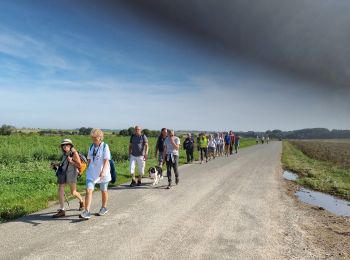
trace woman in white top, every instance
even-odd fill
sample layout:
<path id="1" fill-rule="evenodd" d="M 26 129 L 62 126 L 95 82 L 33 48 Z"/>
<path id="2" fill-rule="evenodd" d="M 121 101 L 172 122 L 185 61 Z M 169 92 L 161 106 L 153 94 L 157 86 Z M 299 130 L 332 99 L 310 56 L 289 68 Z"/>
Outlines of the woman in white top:
<path id="1" fill-rule="evenodd" d="M 110 162 L 111 157 L 110 153 L 109 146 L 103 142 L 103 132 L 99 129 L 93 129 L 90 134 L 92 139 L 93 143 L 90 147 L 88 154 L 88 166 L 86 174 L 86 188 L 85 209 L 80 216 L 81 218 L 88 219 L 91 217 L 90 210 L 91 202 L 92 198 L 92 194 L 97 183 L 99 184 L 102 196 L 102 206 L 98 214 L 100 216 L 104 215 L 108 212 L 107 208 L 108 194 L 107 190 L 108 184 L 111 180 L 110 167 Z"/>
<path id="2" fill-rule="evenodd" d="M 208 155 L 209 161 L 211 158 L 215 159 L 216 141 L 215 143 L 215 141 L 212 135 L 213 134 L 210 134 L 208 140 Z"/>

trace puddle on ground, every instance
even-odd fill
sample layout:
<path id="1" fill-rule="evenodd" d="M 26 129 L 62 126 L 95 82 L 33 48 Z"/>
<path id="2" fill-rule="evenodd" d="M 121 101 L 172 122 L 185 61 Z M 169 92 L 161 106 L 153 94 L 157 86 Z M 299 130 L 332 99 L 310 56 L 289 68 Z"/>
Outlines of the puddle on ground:
<path id="1" fill-rule="evenodd" d="M 339 216 L 350 216 L 350 202 L 348 201 L 337 198 L 331 195 L 320 192 L 318 192 L 303 188 L 300 189 L 300 190 L 296 192 L 296 196 L 300 199 L 299 200 L 303 202 L 314 206 L 321 207 L 326 210 L 331 212 Z"/>
<path id="2" fill-rule="evenodd" d="M 320 207 L 335 214 L 339 216 L 350 216 L 350 201 L 340 199 L 328 194 L 304 188 L 302 188 L 295 193 L 299 200 L 305 203 L 315 206 Z M 290 171 L 285 170 L 283 174 L 283 178 L 291 181 L 295 181 L 299 178 L 297 174 Z"/>
<path id="3" fill-rule="evenodd" d="M 297 180 L 298 176 L 298 175 L 292 172 L 286 170 L 285 172 L 284 170 L 283 177 L 288 180 L 293 181 Z"/>

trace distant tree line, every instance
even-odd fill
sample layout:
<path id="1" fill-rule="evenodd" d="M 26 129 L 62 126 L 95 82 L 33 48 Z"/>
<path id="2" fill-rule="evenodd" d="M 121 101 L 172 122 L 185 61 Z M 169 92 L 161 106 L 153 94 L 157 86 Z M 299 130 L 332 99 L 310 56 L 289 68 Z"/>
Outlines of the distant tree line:
<path id="1" fill-rule="evenodd" d="M 333 139 L 350 138 L 350 130 L 335 130 L 337 129 L 330 130 L 326 128 L 306 128 L 308 129 L 303 129 L 291 131 L 282 131 L 277 129 L 273 130 L 269 130 L 265 132 L 256 132 L 252 131 L 244 132 L 235 133 L 243 137 L 248 137 L 265 136 L 269 136 L 270 138 L 274 138 L 279 139 L 277 138 L 288 139 Z"/>
<path id="2" fill-rule="evenodd" d="M 144 134 L 148 137 L 156 137 L 160 135 L 160 131 L 155 130 L 143 129 L 143 134 Z M 120 130 L 118 134 L 121 136 L 131 136 L 134 132 L 134 127 L 129 127 L 128 129 L 124 129 Z"/>

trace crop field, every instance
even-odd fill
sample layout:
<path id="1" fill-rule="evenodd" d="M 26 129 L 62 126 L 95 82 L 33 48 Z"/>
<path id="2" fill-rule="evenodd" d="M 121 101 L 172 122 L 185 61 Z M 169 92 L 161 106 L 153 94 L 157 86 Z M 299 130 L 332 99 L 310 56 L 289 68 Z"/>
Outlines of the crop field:
<path id="1" fill-rule="evenodd" d="M 59 162 L 61 154 L 59 145 L 63 137 L 59 136 L 19 135 L 12 136 L 0 136 L 0 222 L 6 220 L 12 219 L 37 211 L 46 207 L 57 200 L 57 190 L 56 177 L 54 172 L 50 167 L 50 162 Z M 118 180 L 116 185 L 130 181 L 130 176 L 128 170 L 128 146 L 130 138 L 110 135 L 106 135 L 104 142 L 109 144 L 111 151 L 112 159 L 116 162 L 116 166 L 118 175 Z M 75 135 L 70 137 L 78 151 L 86 154 L 91 143 L 89 136 L 79 136 Z M 149 138 L 150 150 L 146 168 L 156 165 L 156 160 L 154 155 L 155 149 L 156 138 Z M 243 139 L 241 142 L 241 148 L 249 146 L 254 144 L 256 140 L 250 139 Z M 85 186 L 85 180 L 84 176 L 78 181 L 78 191 L 84 191 Z M 185 150 L 180 149 L 180 164 L 184 164 L 186 160 Z M 77 207 L 78 202 L 72 202 L 70 207 Z M 195 149 L 195 159 L 198 159 L 198 154 Z M 68 188 L 66 194 L 69 195 Z"/>
<path id="2" fill-rule="evenodd" d="M 315 141 L 291 141 L 292 144 L 303 152 L 303 153 L 311 158 L 319 160 L 328 161 L 333 163 L 340 167 L 346 168 L 350 168 L 350 142 L 346 139 L 343 141 L 339 140 Z"/>
<path id="3" fill-rule="evenodd" d="M 315 141 L 284 141 L 283 145 L 282 162 L 285 169 L 290 170 L 298 174 L 300 178 L 296 181 L 300 184 L 318 191 L 326 192 L 333 195 L 350 200 L 350 163 L 349 159 L 350 153 L 350 143 L 346 141 L 342 142 Z"/>

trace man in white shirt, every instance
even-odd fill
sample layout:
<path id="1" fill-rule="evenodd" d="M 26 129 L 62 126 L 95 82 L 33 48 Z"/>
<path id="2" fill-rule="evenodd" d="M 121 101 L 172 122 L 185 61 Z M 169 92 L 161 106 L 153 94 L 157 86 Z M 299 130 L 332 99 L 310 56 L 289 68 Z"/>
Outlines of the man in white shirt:
<path id="1" fill-rule="evenodd" d="M 171 170 L 173 167 L 175 176 L 175 180 L 176 186 L 179 182 L 179 178 L 178 165 L 179 158 L 180 140 L 178 137 L 176 137 L 173 130 L 169 130 L 169 132 L 168 136 L 165 140 L 164 145 L 165 147 L 164 151 L 164 155 L 166 162 L 167 167 L 168 185 L 167 189 L 170 189 L 171 187 L 172 182 L 171 177 Z"/>

